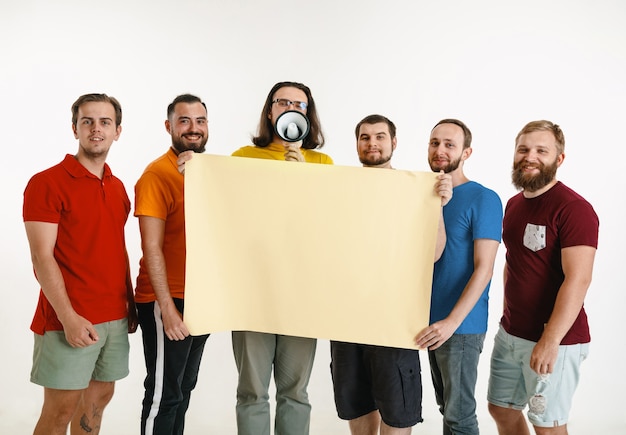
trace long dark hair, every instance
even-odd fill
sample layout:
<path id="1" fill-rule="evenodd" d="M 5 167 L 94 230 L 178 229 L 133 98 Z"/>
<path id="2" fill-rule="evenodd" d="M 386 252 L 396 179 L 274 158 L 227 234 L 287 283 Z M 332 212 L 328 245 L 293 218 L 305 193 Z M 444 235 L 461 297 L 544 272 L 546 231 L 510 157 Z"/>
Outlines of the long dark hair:
<path id="1" fill-rule="evenodd" d="M 257 136 L 252 136 L 252 142 L 259 147 L 266 147 L 273 141 L 274 135 L 274 128 L 271 120 L 268 116 L 271 112 L 272 102 L 274 98 L 274 94 L 280 89 L 284 87 L 293 87 L 302 90 L 306 95 L 308 102 L 306 115 L 309 120 L 310 126 L 310 130 L 308 135 L 304 139 L 301 147 L 305 149 L 312 149 L 321 148 L 324 144 L 324 139 L 314 100 L 310 90 L 307 86 L 301 83 L 285 81 L 275 84 L 269 92 L 262 110 L 259 123 Z"/>

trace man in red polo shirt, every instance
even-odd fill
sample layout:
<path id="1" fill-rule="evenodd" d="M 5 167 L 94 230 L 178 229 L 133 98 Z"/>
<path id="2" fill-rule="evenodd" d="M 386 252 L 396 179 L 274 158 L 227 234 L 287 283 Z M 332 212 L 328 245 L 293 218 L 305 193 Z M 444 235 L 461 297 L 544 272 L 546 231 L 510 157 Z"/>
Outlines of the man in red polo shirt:
<path id="1" fill-rule="evenodd" d="M 72 433 L 84 432 L 99 433 L 104 408 L 113 396 L 115 381 L 127 376 L 129 350 L 128 333 L 136 330 L 137 320 L 125 243 L 124 228 L 130 209 L 130 202 L 122 182 L 114 176 L 105 161 L 111 145 L 121 134 L 121 107 L 117 100 L 104 94 L 88 94 L 79 97 L 72 107 L 72 130 L 79 143 L 76 155 L 67 155 L 62 162 L 32 177 L 24 192 L 23 215 L 35 274 L 41 287 L 39 301 L 31 327 L 35 337 L 31 382 L 44 386 L 44 404 L 33 434 L 65 434 L 71 421 Z"/>

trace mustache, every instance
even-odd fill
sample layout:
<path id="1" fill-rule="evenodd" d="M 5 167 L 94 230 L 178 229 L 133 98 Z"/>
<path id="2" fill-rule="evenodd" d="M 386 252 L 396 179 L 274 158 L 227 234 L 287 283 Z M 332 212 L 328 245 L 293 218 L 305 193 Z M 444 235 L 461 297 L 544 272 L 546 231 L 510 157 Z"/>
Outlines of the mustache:
<path id="1" fill-rule="evenodd" d="M 523 190 L 527 190 L 531 192 L 537 191 L 545 186 L 555 178 L 557 169 L 557 163 L 545 164 L 541 162 L 537 162 L 532 164 L 522 161 L 514 163 L 512 171 L 511 173 L 512 183 L 516 188 Z M 539 170 L 539 174 L 528 177 L 523 170 L 524 167 L 531 167 Z"/>
<path id="2" fill-rule="evenodd" d="M 521 161 L 514 163 L 513 169 L 520 170 L 518 169 L 527 168 L 532 168 L 541 170 L 545 168 L 545 164 L 544 164 L 540 162 L 532 163 L 533 164 L 522 161 Z"/>

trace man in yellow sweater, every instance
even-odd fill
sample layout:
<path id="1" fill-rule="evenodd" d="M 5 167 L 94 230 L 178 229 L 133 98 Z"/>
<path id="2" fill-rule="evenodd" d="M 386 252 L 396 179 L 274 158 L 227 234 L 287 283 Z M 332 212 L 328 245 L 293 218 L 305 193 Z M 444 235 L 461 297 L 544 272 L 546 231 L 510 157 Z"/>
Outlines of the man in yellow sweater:
<path id="1" fill-rule="evenodd" d="M 311 407 L 308 398 L 307 388 L 313 365 L 317 339 L 247 331 L 233 331 L 232 336 L 234 353 L 239 375 L 237 391 L 236 415 L 239 435 L 270 435 L 269 384 L 273 370 L 276 389 L 275 435 L 303 435 L 309 433 Z M 261 113 L 258 134 L 252 140 L 255 145 L 245 146 L 234 152 L 233 156 L 326 164 L 334 163 L 329 156 L 316 150 L 323 146 L 324 140 L 314 100 L 309 88 L 301 83 L 291 82 L 280 82 L 273 86 L 268 95 Z M 308 117 L 310 125 L 308 135 L 299 142 L 289 142 L 281 138 L 275 129 L 276 119 L 287 110 L 295 110 Z"/>

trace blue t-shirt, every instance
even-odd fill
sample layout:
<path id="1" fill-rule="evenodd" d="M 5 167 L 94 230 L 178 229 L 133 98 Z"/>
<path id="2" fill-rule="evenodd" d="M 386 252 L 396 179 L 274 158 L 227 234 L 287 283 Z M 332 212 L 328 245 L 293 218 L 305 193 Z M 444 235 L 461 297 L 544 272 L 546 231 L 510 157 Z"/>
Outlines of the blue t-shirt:
<path id="1" fill-rule="evenodd" d="M 431 324 L 447 317 L 460 297 L 473 272 L 474 266 L 474 239 L 491 239 L 501 242 L 503 212 L 501 200 L 495 192 L 475 182 L 471 181 L 453 188 L 453 197 L 443 210 L 447 241 L 443 254 L 434 266 L 434 270 L 430 318 Z M 490 283 L 488 283 L 479 300 L 455 332 L 459 334 L 478 334 L 486 332 L 488 317 L 488 294 Z"/>

